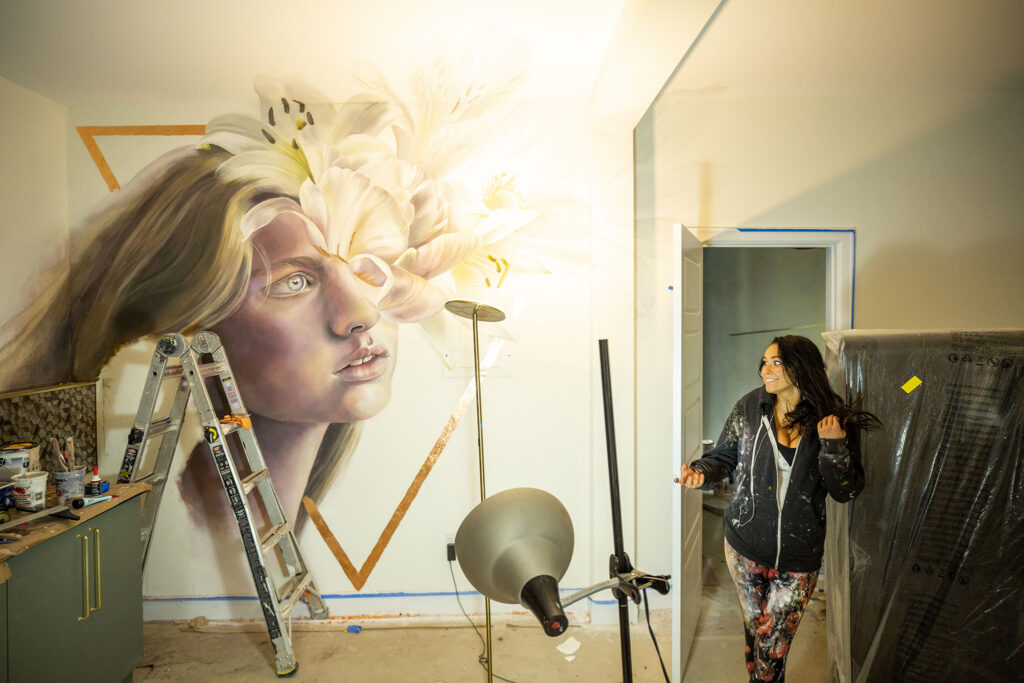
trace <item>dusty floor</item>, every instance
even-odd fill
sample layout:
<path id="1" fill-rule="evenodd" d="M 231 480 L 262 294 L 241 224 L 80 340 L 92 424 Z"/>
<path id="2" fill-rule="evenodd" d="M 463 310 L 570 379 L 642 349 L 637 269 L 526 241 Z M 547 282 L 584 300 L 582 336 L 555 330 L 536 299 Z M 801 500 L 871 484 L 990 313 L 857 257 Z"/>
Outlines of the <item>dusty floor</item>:
<path id="1" fill-rule="evenodd" d="M 294 633 L 294 648 L 300 667 L 292 681 L 366 682 L 404 681 L 453 683 L 486 681 L 485 671 L 476 660 L 483 649 L 475 632 L 467 627 L 417 628 L 365 628 L 356 635 L 343 630 Z M 618 626 L 577 625 L 558 638 L 547 638 L 538 626 L 509 625 L 497 618 L 492 631 L 496 679 L 520 683 L 540 681 L 622 681 Z M 145 659 L 135 672 L 134 681 L 268 681 L 276 679 L 269 642 L 265 632 L 220 633 L 191 631 L 177 624 L 147 624 L 144 631 Z M 738 682 L 746 680 L 741 622 L 732 584 L 727 581 L 705 586 L 701 617 L 684 683 Z M 825 608 L 819 592 L 808 608 L 789 657 L 787 679 L 796 683 L 826 681 Z M 661 670 L 645 621 L 630 626 L 634 681 L 663 681 Z M 671 618 L 668 610 L 656 610 L 651 617 L 667 670 L 671 673 Z M 572 662 L 555 648 L 571 637 L 581 643 Z"/>

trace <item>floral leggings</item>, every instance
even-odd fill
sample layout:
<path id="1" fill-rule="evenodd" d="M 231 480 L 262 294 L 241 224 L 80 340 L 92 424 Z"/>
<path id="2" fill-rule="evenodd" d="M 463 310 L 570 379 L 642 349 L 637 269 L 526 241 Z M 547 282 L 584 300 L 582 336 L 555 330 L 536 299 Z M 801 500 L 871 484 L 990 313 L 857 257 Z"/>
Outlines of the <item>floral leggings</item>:
<path id="1" fill-rule="evenodd" d="M 784 682 L 786 658 L 793 638 L 809 598 L 817 582 L 818 572 L 784 572 L 761 565 L 739 554 L 726 541 L 725 554 L 730 573 L 737 588 L 745 627 L 746 646 L 745 655 L 750 681 L 765 681 Z"/>

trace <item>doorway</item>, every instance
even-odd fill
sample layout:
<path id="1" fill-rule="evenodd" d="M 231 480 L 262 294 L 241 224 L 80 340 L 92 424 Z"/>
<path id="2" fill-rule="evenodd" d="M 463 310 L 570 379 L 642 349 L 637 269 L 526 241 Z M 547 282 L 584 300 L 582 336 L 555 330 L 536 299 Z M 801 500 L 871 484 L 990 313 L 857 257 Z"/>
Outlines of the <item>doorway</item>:
<path id="1" fill-rule="evenodd" d="M 712 326 L 702 334 L 702 385 L 700 404 L 704 407 L 700 427 L 702 439 L 715 439 L 734 401 L 756 385 L 756 360 L 772 337 L 784 334 L 801 334 L 817 341 L 824 352 L 820 333 L 827 329 L 847 329 L 852 326 L 853 314 L 855 231 L 844 229 L 746 229 L 688 230 L 701 240 L 704 289 L 700 293 L 701 326 Z M 708 512 L 702 501 L 696 505 L 680 505 L 680 529 L 701 529 L 701 533 L 673 534 L 673 555 L 681 575 L 706 577 L 708 566 L 702 558 L 703 536 L 713 534 L 703 518 Z M 680 667 L 674 667 L 674 680 L 683 681 L 694 633 L 684 628 L 672 634 Z M 675 587 L 681 592 L 692 591 L 698 594 L 688 598 L 680 594 L 673 603 L 674 610 L 703 603 L 704 580 Z M 724 564 L 715 568 L 716 590 L 733 588 Z M 709 520 L 717 532 L 709 542 L 717 547 L 708 555 L 721 556 L 721 517 Z M 678 419 L 675 429 L 681 433 L 691 432 L 695 426 Z M 789 296 L 788 306 L 772 307 L 772 297 Z M 799 271 L 799 278 L 784 274 L 793 270 Z M 703 566 L 695 573 L 692 566 L 699 562 Z M 694 442 L 693 435 L 686 434 L 685 442 Z M 722 314 L 730 312 L 738 314 L 722 319 Z M 742 296 L 750 299 L 743 304 L 738 301 Z M 674 615 L 674 627 L 682 621 Z M 681 461 L 689 456 L 679 453 Z"/>

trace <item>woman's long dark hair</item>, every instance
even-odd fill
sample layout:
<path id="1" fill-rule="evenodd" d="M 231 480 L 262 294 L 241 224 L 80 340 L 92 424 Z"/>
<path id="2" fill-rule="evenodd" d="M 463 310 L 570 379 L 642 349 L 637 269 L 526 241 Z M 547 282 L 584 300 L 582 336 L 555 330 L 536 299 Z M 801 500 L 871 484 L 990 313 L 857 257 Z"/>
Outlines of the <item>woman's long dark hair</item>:
<path id="1" fill-rule="evenodd" d="M 801 400 L 785 419 L 789 425 L 815 426 L 824 416 L 836 415 L 845 429 L 850 426 L 864 430 L 869 430 L 881 427 L 881 421 L 873 414 L 845 404 L 840 396 L 833 391 L 828 380 L 822 355 L 815 344 L 808 338 L 796 335 L 788 335 L 774 338 L 770 343 L 777 344 L 782 363 L 790 380 L 800 390 Z M 759 372 L 764 363 L 762 359 Z"/>

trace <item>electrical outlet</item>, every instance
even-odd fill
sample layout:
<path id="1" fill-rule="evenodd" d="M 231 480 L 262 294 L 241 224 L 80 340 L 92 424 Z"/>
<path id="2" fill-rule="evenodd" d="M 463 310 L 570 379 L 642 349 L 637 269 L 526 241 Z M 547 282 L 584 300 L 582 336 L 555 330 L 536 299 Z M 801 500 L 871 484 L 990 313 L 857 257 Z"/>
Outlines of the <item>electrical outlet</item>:
<path id="1" fill-rule="evenodd" d="M 455 552 L 455 534 L 449 533 L 445 535 L 446 552 L 447 560 L 450 562 L 455 561 L 456 557 Z"/>

